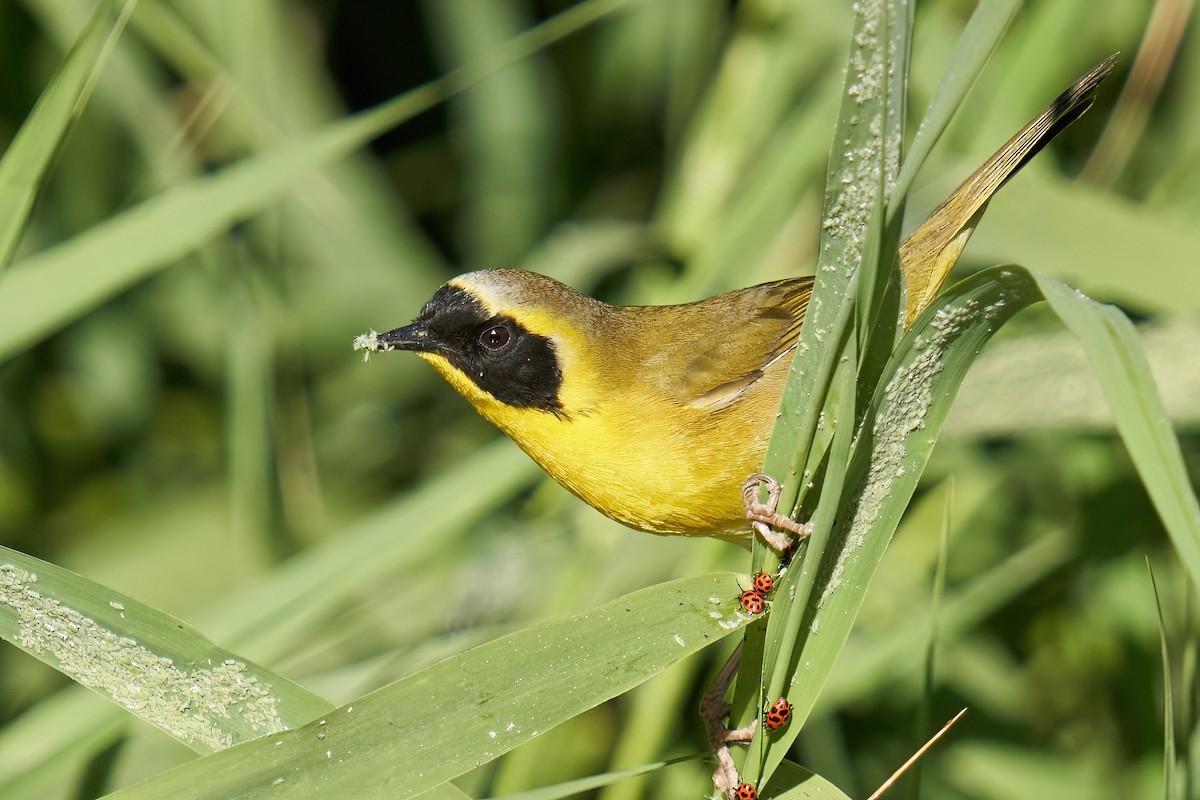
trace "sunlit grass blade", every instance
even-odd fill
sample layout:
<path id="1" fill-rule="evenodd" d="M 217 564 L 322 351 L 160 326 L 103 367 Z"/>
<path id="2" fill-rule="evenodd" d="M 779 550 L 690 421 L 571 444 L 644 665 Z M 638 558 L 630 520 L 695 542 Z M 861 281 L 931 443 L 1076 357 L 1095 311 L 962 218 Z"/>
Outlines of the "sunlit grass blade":
<path id="1" fill-rule="evenodd" d="M 1097 303 L 1059 281 L 1034 274 L 1033 279 L 1050 306 L 1079 342 L 1095 376 L 1112 409 L 1117 429 L 1180 559 L 1190 574 L 1193 586 L 1200 588 L 1200 506 L 1190 480 L 1177 439 L 1162 403 L 1133 325 L 1123 313 L 1114 307 Z"/>
<path id="2" fill-rule="evenodd" d="M 1021 5 L 1021 0 L 980 0 L 956 44 L 934 96 L 907 151 L 894 188 L 896 196 L 906 196 L 913 179 L 963 101 L 975 80 L 986 64 L 1011 20 Z M 898 208 L 889 208 L 889 219 L 894 215 Z"/>
<path id="3" fill-rule="evenodd" d="M 61 143 L 85 105 L 96 77 L 136 4 L 136 0 L 103 0 L 96 5 L 91 18 L 50 83 L 0 159 L 0 276 L 11 260 L 44 177 Z"/>
<path id="4" fill-rule="evenodd" d="M 851 281 L 863 255 L 873 212 L 884 200 L 886 168 L 884 129 L 887 66 L 881 32 L 888 30 L 887 13 L 882 4 L 859 10 L 856 19 L 856 49 L 850 58 L 851 70 L 846 77 L 841 111 L 834 133 L 824 205 L 824 221 L 813 297 L 806 314 L 791 375 L 784 391 L 764 470 L 785 486 L 779 507 L 787 512 L 794 509 L 806 478 L 802 474 L 807 443 L 802 438 L 811 440 L 827 385 L 817 382 L 831 380 L 837 355 L 835 346 L 823 344 L 839 338 L 849 324 L 845 309 Z M 862 30 L 874 32 L 864 38 Z"/>
<path id="5" fill-rule="evenodd" d="M 779 767 L 774 775 L 759 792 L 760 797 L 775 800 L 849 800 L 848 796 L 830 782 L 810 771 L 793 763 L 784 761 Z"/>
<path id="6" fill-rule="evenodd" d="M 855 389 L 857 380 L 869 381 L 887 360 L 898 324 L 899 288 L 893 266 L 899 226 L 885 226 L 883 213 L 899 162 L 912 8 L 905 2 L 891 2 L 858 7 L 826 189 L 816 283 L 763 470 L 785 486 L 779 509 L 792 513 L 815 477 L 819 463 L 829 455 L 811 537 L 801 552 L 804 560 L 784 577 L 766 633 L 749 631 L 731 719 L 742 725 L 788 686 L 809 602 L 816 586 L 840 495 L 859 405 Z M 742 768 L 747 781 L 770 777 L 793 739 L 754 737 Z M 754 569 L 775 570 L 779 558 L 755 541 Z M 833 432 L 831 453 L 814 449 L 820 427 Z"/>
<path id="7" fill-rule="evenodd" d="M 907 333 L 884 372 L 886 382 L 876 390 L 844 477 L 847 489 L 836 512 L 831 547 L 819 569 L 821 580 L 804 619 L 808 634 L 791 658 L 791 684 L 786 693 L 794 708 L 794 723 L 773 739 L 765 769 L 769 772 L 794 740 L 814 704 L 845 641 L 874 572 L 918 482 L 958 386 L 979 348 L 1006 319 L 1037 298 L 1035 289 L 990 270 L 961 283 L 942 295 Z"/>
<path id="8" fill-rule="evenodd" d="M 508 442 L 498 442 L 425 483 L 419 491 L 407 494 L 270 571 L 245 588 L 222 598 L 219 604 L 195 615 L 192 623 L 212 637 L 262 661 L 290 648 L 320 621 L 359 594 L 363 588 L 451 546 L 480 515 L 510 497 L 532 479 L 537 468 Z M 53 753 L 68 752 L 80 757 L 101 747 L 120 731 L 109 724 L 124 714 L 112 705 L 97 710 L 97 698 L 89 692 L 65 690 L 42 704 L 50 714 L 14 724 L 0 731 L 0 788 L 34 779 L 25 773 L 42 760 L 54 760 Z M 69 719 L 88 719 L 86 727 L 61 724 Z M 478 487 L 463 497 L 462 486 Z"/>
<path id="9" fill-rule="evenodd" d="M 151 723 L 194 750 L 205 753 L 302 724 L 332 705 L 287 679 L 219 647 L 181 621 L 66 570 L 0 546 L 0 636 L 125 709 Z"/>
<path id="10" fill-rule="evenodd" d="M 414 796 L 494 758 L 590 708 L 629 689 L 669 666 L 744 626 L 749 617 L 738 608 L 736 575 L 716 574 L 674 581 L 643 589 L 571 618 L 538 625 L 474 648 L 352 702 L 304 726 L 213 754 L 110 795 L 116 800 L 169 797 L 305 798 L 309 797 L 404 798 Z"/>

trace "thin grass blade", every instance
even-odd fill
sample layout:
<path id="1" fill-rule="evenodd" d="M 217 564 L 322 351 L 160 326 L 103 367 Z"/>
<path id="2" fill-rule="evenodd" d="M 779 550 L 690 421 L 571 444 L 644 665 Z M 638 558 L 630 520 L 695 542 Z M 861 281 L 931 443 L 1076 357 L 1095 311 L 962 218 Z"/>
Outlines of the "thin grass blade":
<path id="1" fill-rule="evenodd" d="M 958 40 L 935 93 L 910 145 L 896 181 L 895 192 L 898 197 L 906 196 L 914 178 L 988 61 L 1013 17 L 1022 4 L 1022 0 L 982 0 L 977 6 Z M 899 209 L 889 208 L 889 221 Z"/>
<path id="2" fill-rule="evenodd" d="M 86 103 L 95 79 L 136 4 L 136 0 L 127 0 L 119 6 L 114 0 L 104 0 L 98 4 L 75 44 L 0 160 L 0 276 L 12 258 L 42 181 L 63 140 Z"/>
<path id="3" fill-rule="evenodd" d="M 844 793 L 834 785 L 820 776 L 800 766 L 790 762 L 783 762 L 774 775 L 759 792 L 760 797 L 769 798 L 773 800 L 850 800 L 849 796 Z"/>
<path id="4" fill-rule="evenodd" d="M 558 800 L 579 795 L 597 789 L 612 785 L 626 779 L 649 774 L 674 764 L 701 758 L 703 756 L 693 755 L 646 764 L 629 769 L 597 774 L 580 779 L 503 796 L 495 800 Z"/>
<path id="5" fill-rule="evenodd" d="M 1163 405 L 1133 325 L 1123 313 L 1114 307 L 1100 304 L 1059 281 L 1033 273 L 1032 278 L 1050 306 L 1079 342 L 1112 409 L 1117 429 L 1173 544 L 1195 587 L 1200 588 L 1200 505 L 1190 482 L 1179 444 Z"/>

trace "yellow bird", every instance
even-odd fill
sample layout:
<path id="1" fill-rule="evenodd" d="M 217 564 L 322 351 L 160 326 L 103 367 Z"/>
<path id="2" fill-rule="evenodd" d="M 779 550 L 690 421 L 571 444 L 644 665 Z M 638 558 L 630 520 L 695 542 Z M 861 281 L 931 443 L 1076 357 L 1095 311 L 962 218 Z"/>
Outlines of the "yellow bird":
<path id="1" fill-rule="evenodd" d="M 627 307 L 604 304 L 546 276 L 518 270 L 499 269 L 463 274 L 440 288 L 411 324 L 385 333 L 360 336 L 355 347 L 371 350 L 411 350 L 427 361 L 488 420 L 507 434 L 555 480 L 607 516 L 632 528 L 659 534 L 711 536 L 747 544 L 750 536 L 742 487 L 746 479 L 762 467 L 784 383 L 812 289 L 812 278 L 788 279 L 742 289 L 684 305 Z M 1111 57 L 1076 82 L 967 179 L 901 246 L 909 323 L 933 299 L 992 194 L 1032 156 L 1091 105 L 1095 88 L 1113 66 Z M 785 518 L 775 518 L 776 526 L 804 532 Z"/>

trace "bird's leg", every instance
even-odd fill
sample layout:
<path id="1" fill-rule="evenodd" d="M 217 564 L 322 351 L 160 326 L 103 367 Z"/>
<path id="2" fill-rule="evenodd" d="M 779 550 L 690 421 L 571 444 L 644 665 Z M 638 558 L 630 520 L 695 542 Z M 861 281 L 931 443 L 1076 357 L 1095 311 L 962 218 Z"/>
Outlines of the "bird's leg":
<path id="1" fill-rule="evenodd" d="M 745 727 L 730 730 L 725 728 L 723 722 L 730 710 L 730 704 L 726 701 L 725 696 L 739 665 L 743 646 L 739 644 L 729 658 L 712 684 L 702 697 L 699 708 L 700 715 L 704 722 L 707 734 L 717 760 L 717 768 L 712 777 L 715 788 L 729 796 L 739 784 L 740 777 L 729 750 L 728 742 L 746 742 L 751 739 L 757 726 L 757 718 Z"/>
<path id="2" fill-rule="evenodd" d="M 783 487 L 769 475 L 758 473 L 747 479 L 743 486 L 742 493 L 745 515 L 752 527 L 768 545 L 783 555 L 789 555 L 795 547 L 797 539 L 771 529 L 776 528 L 793 533 L 798 538 L 804 538 L 811 534 L 812 522 L 801 524 L 778 512 L 777 507 Z M 758 501 L 760 485 L 767 485 L 768 497 L 766 503 Z"/>

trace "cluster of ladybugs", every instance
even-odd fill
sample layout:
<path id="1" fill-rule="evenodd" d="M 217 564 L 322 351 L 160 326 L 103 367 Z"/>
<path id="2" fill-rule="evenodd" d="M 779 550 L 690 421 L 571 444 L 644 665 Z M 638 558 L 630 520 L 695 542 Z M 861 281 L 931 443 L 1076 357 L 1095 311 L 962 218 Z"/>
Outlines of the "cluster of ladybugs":
<path id="1" fill-rule="evenodd" d="M 774 586 L 774 578 L 769 574 L 761 572 L 753 575 L 751 588 L 743 591 L 739 596 L 739 601 L 744 610 L 753 615 L 762 613 L 765 609 L 766 597 Z M 791 718 L 793 708 L 785 698 L 780 698 L 765 711 L 763 719 L 766 729 L 772 733 L 787 725 Z M 742 783 L 733 791 L 732 800 L 758 800 L 757 790 L 751 783 Z"/>
<path id="2" fill-rule="evenodd" d="M 739 601 L 741 605 L 749 614 L 756 615 L 761 613 L 765 610 L 766 596 L 772 589 L 774 585 L 774 577 L 764 572 L 758 572 L 752 578 L 752 587 L 743 591 L 739 596 Z"/>

